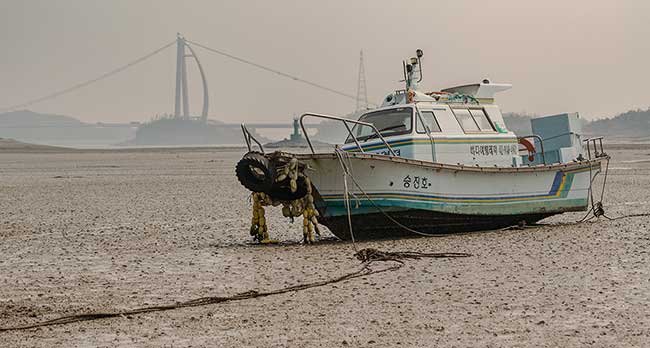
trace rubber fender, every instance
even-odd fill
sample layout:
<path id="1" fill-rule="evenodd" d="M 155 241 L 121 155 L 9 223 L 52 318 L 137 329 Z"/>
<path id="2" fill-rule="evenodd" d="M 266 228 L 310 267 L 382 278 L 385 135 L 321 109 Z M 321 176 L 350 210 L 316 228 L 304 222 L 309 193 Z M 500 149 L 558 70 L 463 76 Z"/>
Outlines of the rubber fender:
<path id="1" fill-rule="evenodd" d="M 270 190 L 274 182 L 275 174 L 275 170 L 267 158 L 259 152 L 252 151 L 245 154 L 237 164 L 235 169 L 237 178 L 242 185 L 253 192 L 265 192 Z"/>
<path id="2" fill-rule="evenodd" d="M 289 185 L 290 179 L 288 178 L 278 183 L 273 184 L 269 190 L 265 191 L 273 200 L 286 201 L 290 201 L 302 198 L 307 195 L 307 187 L 306 182 L 304 177 L 299 176 L 296 181 L 297 187 L 296 192 L 291 192 Z"/>

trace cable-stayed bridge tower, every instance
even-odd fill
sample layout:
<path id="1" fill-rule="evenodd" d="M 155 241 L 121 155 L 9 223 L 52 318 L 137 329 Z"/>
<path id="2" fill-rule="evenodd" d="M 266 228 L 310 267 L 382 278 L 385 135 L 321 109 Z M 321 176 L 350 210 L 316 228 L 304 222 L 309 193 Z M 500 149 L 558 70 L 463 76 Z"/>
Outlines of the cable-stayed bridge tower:
<path id="1" fill-rule="evenodd" d="M 201 121 L 205 123 L 207 119 L 209 104 L 208 88 L 204 70 L 197 56 L 191 46 L 187 44 L 186 39 L 179 34 L 176 41 L 177 45 L 177 57 L 176 76 L 175 99 L 175 104 L 174 117 L 177 119 L 190 119 L 188 92 L 187 75 L 187 69 L 186 58 L 193 58 L 197 65 L 201 76 L 203 88 L 203 106 L 201 116 Z M 185 49 L 190 50 L 188 55 Z"/>

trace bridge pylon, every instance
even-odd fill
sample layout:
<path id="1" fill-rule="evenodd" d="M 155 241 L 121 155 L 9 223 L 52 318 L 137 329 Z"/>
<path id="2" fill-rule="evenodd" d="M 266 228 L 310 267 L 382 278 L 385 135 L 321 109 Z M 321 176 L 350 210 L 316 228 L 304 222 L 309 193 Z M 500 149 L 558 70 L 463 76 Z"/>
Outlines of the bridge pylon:
<path id="1" fill-rule="evenodd" d="M 191 57 L 196 63 L 202 79 L 203 91 L 203 106 L 200 120 L 205 123 L 207 119 L 209 104 L 208 87 L 204 70 L 197 56 L 191 46 L 187 44 L 186 38 L 177 33 L 177 58 L 176 75 L 175 98 L 175 104 L 174 117 L 177 119 L 190 119 L 188 91 L 186 58 Z M 186 48 L 190 52 L 187 54 Z"/>

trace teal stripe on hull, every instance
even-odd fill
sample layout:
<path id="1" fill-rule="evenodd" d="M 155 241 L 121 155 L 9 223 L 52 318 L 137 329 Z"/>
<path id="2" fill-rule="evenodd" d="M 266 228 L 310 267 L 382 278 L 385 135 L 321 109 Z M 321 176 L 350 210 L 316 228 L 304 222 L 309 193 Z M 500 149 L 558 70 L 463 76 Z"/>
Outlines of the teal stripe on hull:
<path id="1" fill-rule="evenodd" d="M 438 212 L 454 214 L 479 215 L 511 215 L 526 214 L 549 213 L 558 213 L 570 211 L 584 211 L 587 207 L 588 203 L 588 199 L 561 199 L 534 201 L 483 204 L 479 203 L 471 204 L 458 204 L 417 201 L 395 198 L 372 198 L 374 203 L 386 211 L 398 211 L 411 209 L 428 210 Z M 356 199 L 352 198 L 350 202 L 352 215 L 358 215 L 371 213 L 375 213 L 378 211 L 368 199 Z M 346 214 L 344 200 L 325 200 L 326 210 L 326 216 L 341 216 Z"/>

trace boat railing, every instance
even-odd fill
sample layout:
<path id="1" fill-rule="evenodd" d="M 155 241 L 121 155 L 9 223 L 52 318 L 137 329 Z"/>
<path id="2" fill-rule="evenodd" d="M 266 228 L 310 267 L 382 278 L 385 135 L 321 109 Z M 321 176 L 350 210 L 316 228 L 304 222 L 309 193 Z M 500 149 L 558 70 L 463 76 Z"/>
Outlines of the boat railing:
<path id="1" fill-rule="evenodd" d="M 250 132 L 247 128 L 244 123 L 243 124 L 242 122 L 241 127 L 247 147 L 249 152 L 252 151 L 252 142 L 255 142 L 259 148 L 262 154 L 264 154 L 265 153 L 262 145 Z"/>
<path id="2" fill-rule="evenodd" d="M 604 157 L 608 155 L 604 152 L 604 150 L 602 141 L 604 137 L 600 136 L 601 137 L 588 138 L 583 141 L 587 144 L 588 159 L 592 159 L 591 145 L 589 144 L 593 144 L 593 148 L 594 156 L 595 158 Z"/>
<path id="3" fill-rule="evenodd" d="M 329 115 L 312 113 L 306 113 L 301 116 L 299 120 L 302 131 L 313 155 L 315 152 L 311 141 L 306 131 L 303 120 L 307 117 L 312 117 L 332 120 L 341 121 L 347 129 L 348 133 L 352 138 L 360 152 L 364 152 L 364 151 L 358 140 L 354 135 L 348 123 L 351 123 L 357 125 L 370 127 L 374 131 L 374 135 L 382 141 L 389 151 L 393 156 L 397 156 L 391 147 L 379 131 L 373 124 L 365 122 Z"/>
<path id="4" fill-rule="evenodd" d="M 546 159 L 545 155 L 544 144 L 543 140 L 540 136 L 535 134 L 531 134 L 531 135 L 520 136 L 519 135 L 518 140 L 521 139 L 534 138 L 539 141 L 541 153 L 542 161 L 545 166 L 546 164 Z"/>

